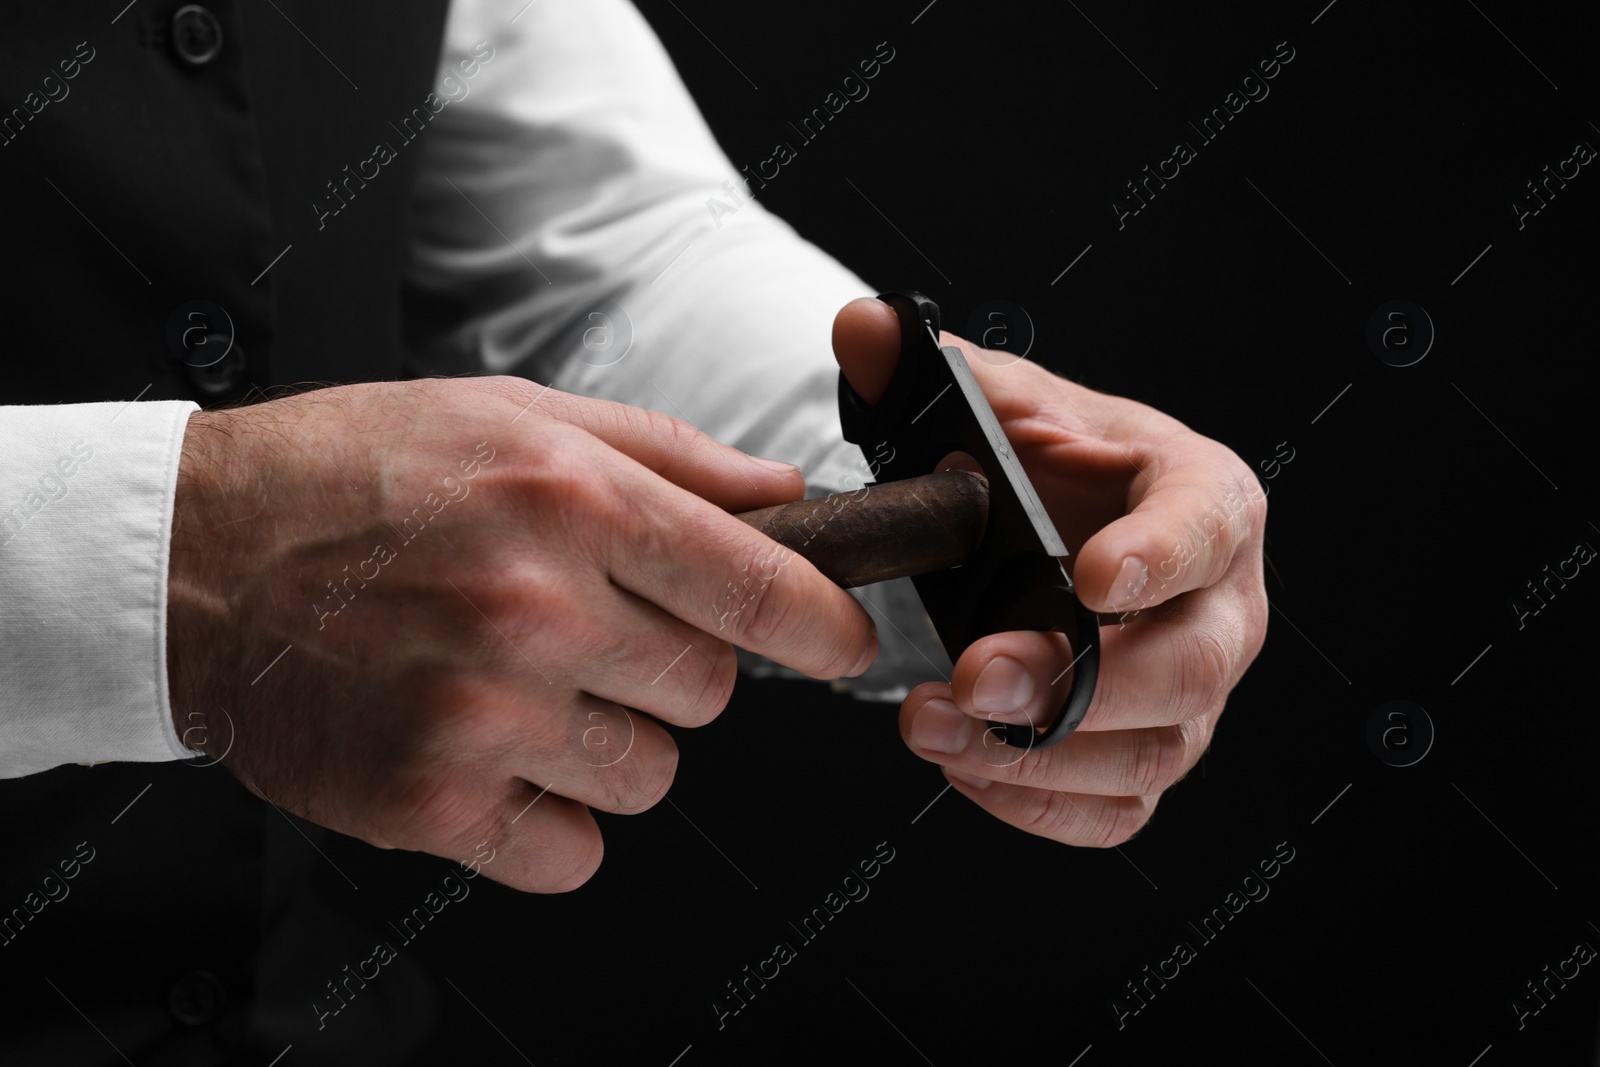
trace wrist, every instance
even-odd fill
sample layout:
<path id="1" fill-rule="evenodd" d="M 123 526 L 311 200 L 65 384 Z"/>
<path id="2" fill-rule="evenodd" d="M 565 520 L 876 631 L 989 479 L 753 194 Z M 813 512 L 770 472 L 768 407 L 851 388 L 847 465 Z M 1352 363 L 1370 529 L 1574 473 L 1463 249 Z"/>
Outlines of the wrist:
<path id="1" fill-rule="evenodd" d="M 166 659 L 169 712 L 181 745 L 195 752 L 210 753 L 214 731 L 205 729 L 206 717 L 211 711 L 202 683 L 208 657 L 215 654 L 230 607 L 216 578 L 225 565 L 219 559 L 220 544 L 210 544 L 208 510 L 221 491 L 221 476 L 226 465 L 227 415 L 197 411 L 188 416 L 175 483 L 167 578 L 166 617 Z"/>

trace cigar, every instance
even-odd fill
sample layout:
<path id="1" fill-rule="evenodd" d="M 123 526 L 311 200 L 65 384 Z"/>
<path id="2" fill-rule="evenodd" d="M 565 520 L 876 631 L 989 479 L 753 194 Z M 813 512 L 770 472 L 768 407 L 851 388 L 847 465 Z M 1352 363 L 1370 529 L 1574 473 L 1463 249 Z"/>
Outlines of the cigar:
<path id="1" fill-rule="evenodd" d="M 737 514 L 738 518 L 808 560 L 826 577 L 845 588 L 949 569 L 966 561 L 976 551 L 985 531 L 988 508 L 988 482 L 982 474 L 963 470 L 950 470 L 923 476 L 866 486 L 861 489 Z"/>

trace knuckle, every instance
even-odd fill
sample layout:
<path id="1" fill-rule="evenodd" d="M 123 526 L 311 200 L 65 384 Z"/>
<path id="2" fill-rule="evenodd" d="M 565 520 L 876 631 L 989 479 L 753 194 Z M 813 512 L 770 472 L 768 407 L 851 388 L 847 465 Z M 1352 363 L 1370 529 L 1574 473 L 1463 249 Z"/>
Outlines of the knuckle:
<path id="1" fill-rule="evenodd" d="M 453 835 L 447 847 L 450 851 L 438 853 L 448 859 L 475 854 L 479 845 L 485 843 L 510 842 L 516 829 L 512 824 L 512 816 L 503 809 L 505 805 L 498 805 L 463 824 L 464 831 Z"/>
<path id="2" fill-rule="evenodd" d="M 1142 798 L 1133 797 L 1129 798 L 1109 798 L 1098 815 L 1090 820 L 1090 827 L 1093 836 L 1088 843 L 1091 847 L 1104 848 L 1114 848 L 1132 839 L 1144 826 L 1148 820 L 1149 811 L 1142 802 Z"/>
<path id="3" fill-rule="evenodd" d="M 450 579 L 455 589 L 446 586 L 438 590 L 438 597 L 445 609 L 443 613 L 449 629 L 468 637 L 478 644 L 486 644 L 489 637 L 494 636 L 493 625 L 496 618 L 504 618 L 520 601 L 509 587 L 468 573 L 457 575 Z"/>
<path id="4" fill-rule="evenodd" d="M 703 440 L 701 433 L 682 419 L 652 409 L 616 403 L 607 407 L 620 425 L 618 428 L 635 440 L 647 441 L 665 457 L 675 457 L 698 446 Z"/>
<path id="5" fill-rule="evenodd" d="M 740 579 L 738 584 L 744 591 L 746 597 L 733 619 L 733 629 L 747 647 L 751 645 L 764 646 L 781 642 L 786 635 L 789 617 L 793 606 L 790 597 L 772 594 L 775 581 L 748 570 Z"/>
<path id="6" fill-rule="evenodd" d="M 1253 521 L 1252 530 L 1264 530 L 1269 511 L 1269 498 L 1260 488 L 1259 483 L 1253 474 L 1247 471 L 1244 476 L 1245 482 L 1251 489 L 1247 496 L 1250 506 L 1249 513 Z"/>
<path id="7" fill-rule="evenodd" d="M 553 474 L 553 499 L 549 500 L 561 522 L 574 537 L 569 543 L 580 554 L 593 554 L 602 551 L 614 541 L 620 533 L 633 527 L 629 505 L 615 489 L 607 475 L 607 469 L 569 455 Z"/>
<path id="8" fill-rule="evenodd" d="M 1241 668 L 1255 660 L 1264 646 L 1270 619 L 1270 610 L 1263 582 L 1258 575 L 1239 599 L 1243 625 L 1243 633 L 1241 639 L 1241 657 L 1239 664 Z"/>
<path id="9" fill-rule="evenodd" d="M 1239 493 L 1246 503 L 1245 513 L 1253 520 L 1258 521 L 1264 519 L 1267 512 L 1268 496 L 1263 490 L 1256 473 L 1245 460 L 1236 453 L 1230 451 L 1230 463 L 1235 491 Z M 1260 528 L 1256 524 L 1252 529 Z"/>
<path id="10" fill-rule="evenodd" d="M 719 641 L 712 654 L 708 655 L 697 647 L 693 647 L 683 660 L 692 672 L 682 688 L 687 700 L 677 721 L 679 725 L 694 727 L 709 724 L 724 710 L 731 698 L 736 679 L 737 666 L 732 647 Z"/>
<path id="11" fill-rule="evenodd" d="M 990 716 L 990 721 L 973 720 L 972 728 L 984 750 L 985 758 L 984 774 L 994 776 L 1000 780 L 1034 789 L 1049 790 L 1061 772 L 1049 750 L 1030 748 L 1019 755 L 1012 755 L 1016 750 L 1005 744 L 999 731 L 1003 727 Z"/>
<path id="12" fill-rule="evenodd" d="M 1024 798 L 1022 807 L 1015 822 L 1020 829 L 1036 835 L 1059 840 L 1071 840 L 1071 835 L 1062 832 L 1072 829 L 1072 824 L 1082 819 L 1065 793 L 1048 791 L 1032 791 Z"/>
<path id="13" fill-rule="evenodd" d="M 1235 636 L 1221 634 L 1211 627 L 1196 625 L 1179 630 L 1176 667 L 1171 677 L 1171 687 L 1166 704 L 1178 721 L 1195 718 L 1221 707 L 1231 687 L 1237 657 Z"/>
<path id="14" fill-rule="evenodd" d="M 603 841 L 597 828 L 591 832 L 583 834 L 569 844 L 554 845 L 541 853 L 534 891 L 544 893 L 563 893 L 572 891 L 584 885 L 596 872 L 603 857 Z"/>
<path id="15" fill-rule="evenodd" d="M 448 856 L 464 842 L 504 837 L 500 833 L 502 820 L 496 812 L 485 809 L 481 797 L 445 776 L 436 776 L 420 780 L 409 790 L 390 804 L 379 806 L 394 813 L 390 838 L 402 847 L 416 847 L 436 855 Z"/>
<path id="16" fill-rule="evenodd" d="M 1089 810 L 1066 792 L 1037 790 L 1026 797 L 1017 825 L 1029 833 L 1069 844 L 1096 844 L 1100 836 L 1095 813 L 1105 799 L 1085 796 L 1078 798 L 1091 805 Z"/>
<path id="17" fill-rule="evenodd" d="M 1179 734 L 1182 754 L 1180 760 L 1181 769 L 1177 777 L 1170 785 L 1182 780 L 1206 753 L 1210 744 L 1216 715 L 1210 713 L 1179 723 L 1175 728 Z"/>
<path id="18" fill-rule="evenodd" d="M 578 723 L 577 743 L 571 753 L 589 767 L 608 768 L 621 764 L 633 751 L 637 738 L 638 724 L 629 710 L 619 704 L 588 711 Z"/>
<path id="19" fill-rule="evenodd" d="M 1029 796 L 1016 822 L 1019 828 L 1034 834 L 1066 843 L 1097 848 L 1111 848 L 1126 842 L 1142 828 L 1147 818 L 1148 810 L 1141 797 L 1081 797 L 1082 804 L 1065 792 L 1040 792 L 1041 795 Z"/>
<path id="20" fill-rule="evenodd" d="M 511 578 L 486 576 L 462 591 L 468 602 L 459 616 L 480 644 L 491 650 L 495 660 L 509 665 L 520 674 L 539 658 L 528 659 L 527 648 L 538 658 L 540 649 L 564 649 L 575 640 L 588 651 L 608 639 L 605 633 L 597 633 L 589 596 L 561 572 L 543 569 L 536 573 L 522 573 Z"/>
<path id="21" fill-rule="evenodd" d="M 1241 544 L 1241 532 L 1238 517 L 1222 508 L 1223 512 L 1211 548 L 1213 567 L 1213 581 L 1225 574 Z"/>
<path id="22" fill-rule="evenodd" d="M 704 436 L 688 423 L 677 417 L 646 409 L 648 420 L 646 428 L 657 441 L 667 450 L 669 455 L 678 456 L 700 446 L 705 440 Z"/>
<path id="23" fill-rule="evenodd" d="M 631 761 L 624 760 L 609 768 L 620 772 L 625 776 L 625 783 L 618 791 L 618 802 L 612 810 L 617 814 L 628 815 L 641 813 L 652 808 L 664 798 L 674 782 L 679 759 L 679 749 L 669 738 L 667 751 L 649 758 L 635 761 L 631 767 L 624 766 Z"/>
<path id="24" fill-rule="evenodd" d="M 1213 504 L 1213 508 L 1221 507 L 1227 518 L 1222 536 L 1228 538 L 1227 547 L 1232 551 L 1248 541 L 1261 527 L 1264 520 L 1266 498 L 1254 474 L 1238 456 L 1229 451 L 1228 473 L 1219 486 L 1222 496 L 1222 505 Z"/>
<path id="25" fill-rule="evenodd" d="M 779 660 L 811 677 L 839 677 L 852 668 L 872 637 L 869 631 L 863 640 L 861 630 L 836 614 L 826 598 L 840 591 L 809 566 L 784 570 L 790 559 L 803 558 L 786 552 L 779 563 L 771 555 L 746 568 L 738 583 L 731 583 L 721 601 L 733 608 L 717 618 L 718 630 L 732 643 Z"/>
<path id="26" fill-rule="evenodd" d="M 1182 725 L 1133 731 L 1133 742 L 1129 747 L 1120 781 L 1126 795 L 1143 796 L 1161 793 L 1181 779 L 1189 768 L 1189 747 Z"/>
<path id="27" fill-rule="evenodd" d="M 1207 571 L 1201 584 L 1208 585 L 1221 578 L 1228 568 L 1240 543 L 1240 517 L 1238 512 L 1227 506 L 1226 501 L 1219 502 L 1212 498 L 1198 524 L 1202 536 L 1198 549 L 1205 557 L 1204 565 Z"/>
<path id="28" fill-rule="evenodd" d="M 466 380 L 470 388 L 487 392 L 519 406 L 525 404 L 540 392 L 527 379 L 512 375 L 490 375 Z M 422 381 L 440 381 L 437 379 L 425 379 Z"/>
<path id="29" fill-rule="evenodd" d="M 508 481 L 526 510 L 534 510 L 545 519 L 565 517 L 582 519 L 597 513 L 605 517 L 618 510 L 618 503 L 605 476 L 606 467 L 595 454 L 599 441 L 584 428 L 561 422 L 550 422 L 538 428 L 535 436 L 524 444 L 519 464 L 505 466 L 500 471 L 484 470 L 479 477 L 490 475 Z"/>

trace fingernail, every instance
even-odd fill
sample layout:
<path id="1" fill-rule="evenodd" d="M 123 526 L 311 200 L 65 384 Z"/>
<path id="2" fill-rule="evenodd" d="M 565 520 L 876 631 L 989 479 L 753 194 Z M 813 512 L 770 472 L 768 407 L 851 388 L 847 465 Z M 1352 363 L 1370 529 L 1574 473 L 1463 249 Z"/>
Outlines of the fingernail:
<path id="1" fill-rule="evenodd" d="M 911 742 L 916 748 L 944 754 L 953 754 L 963 751 L 970 741 L 971 720 L 951 702 L 943 699 L 932 699 L 923 704 L 912 721 Z"/>
<path id="2" fill-rule="evenodd" d="M 988 779 L 973 777 L 946 769 L 945 772 L 948 777 L 972 789 L 981 790 L 988 788 L 991 783 Z"/>
<path id="3" fill-rule="evenodd" d="M 987 713 L 1011 712 L 1025 709 L 1036 689 L 1033 680 L 1021 663 L 1009 657 L 1001 656 L 992 660 L 979 675 L 974 686 L 973 701 L 977 711 Z"/>
<path id="4" fill-rule="evenodd" d="M 781 473 L 786 473 L 797 470 L 794 464 L 778 460 L 752 456 L 748 456 L 753 462 L 770 471 Z"/>
<path id="5" fill-rule="evenodd" d="M 1128 556 L 1123 561 L 1117 576 L 1113 581 L 1109 597 L 1113 611 L 1131 607 L 1140 601 L 1148 582 L 1148 565 L 1138 556 Z"/>

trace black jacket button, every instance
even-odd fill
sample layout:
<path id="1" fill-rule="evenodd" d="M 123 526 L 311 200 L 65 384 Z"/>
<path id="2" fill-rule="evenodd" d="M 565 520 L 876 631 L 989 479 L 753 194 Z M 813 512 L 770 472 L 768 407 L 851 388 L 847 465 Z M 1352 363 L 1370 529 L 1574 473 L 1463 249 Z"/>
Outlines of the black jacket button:
<path id="1" fill-rule="evenodd" d="M 218 1018 L 225 1007 L 226 997 L 224 989 L 219 979 L 209 972 L 197 970 L 184 976 L 174 983 L 169 994 L 169 1009 L 173 1018 L 181 1024 L 194 1027 L 204 1026 Z"/>
<path id="2" fill-rule="evenodd" d="M 200 5 L 190 4 L 180 8 L 173 16 L 171 38 L 173 47 L 180 59 L 194 66 L 206 65 L 217 57 L 222 48 L 222 30 L 220 22 L 211 11 Z"/>
<path id="3" fill-rule="evenodd" d="M 187 378 L 194 389 L 208 398 L 220 398 L 234 392 L 240 385 L 244 378 L 247 362 L 243 349 L 236 340 L 222 333 L 209 333 L 206 337 L 206 350 L 225 352 L 222 356 L 202 365 L 197 362 L 185 362 L 184 367 Z"/>

